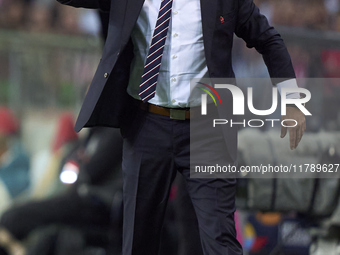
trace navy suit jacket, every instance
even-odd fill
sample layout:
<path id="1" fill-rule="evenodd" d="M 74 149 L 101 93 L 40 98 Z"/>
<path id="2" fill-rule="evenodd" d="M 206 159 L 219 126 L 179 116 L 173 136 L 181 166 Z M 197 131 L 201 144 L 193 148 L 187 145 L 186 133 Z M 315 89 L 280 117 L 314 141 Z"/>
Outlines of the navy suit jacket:
<path id="1" fill-rule="evenodd" d="M 145 0 L 58 0 L 60 3 L 77 7 L 92 8 L 110 12 L 108 36 L 104 48 L 102 58 L 86 96 L 74 129 L 79 132 L 84 126 L 104 126 L 119 127 L 124 119 L 129 117 L 128 111 L 131 99 L 126 92 L 129 77 L 130 65 L 133 58 L 133 47 L 130 36 Z M 210 77 L 217 78 L 234 77 L 231 54 L 234 33 L 243 39 L 249 48 L 255 47 L 258 52 L 262 54 L 265 63 L 272 78 L 294 78 L 295 76 L 289 55 L 282 39 L 277 31 L 269 25 L 267 20 L 259 11 L 252 0 L 200 0 L 205 54 L 208 69 Z M 230 140 L 236 146 L 236 134 L 233 130 L 229 135 Z M 219 21 L 223 16 L 224 22 Z"/>

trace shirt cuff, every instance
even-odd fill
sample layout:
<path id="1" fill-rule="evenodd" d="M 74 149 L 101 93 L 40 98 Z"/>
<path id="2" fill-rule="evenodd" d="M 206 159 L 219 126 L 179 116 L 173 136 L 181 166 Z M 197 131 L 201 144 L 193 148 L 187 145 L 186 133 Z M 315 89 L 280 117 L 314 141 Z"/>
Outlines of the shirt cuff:
<path id="1" fill-rule="evenodd" d="M 297 82 L 296 79 L 291 79 L 284 81 L 277 84 L 277 87 L 280 94 L 281 96 L 281 88 L 285 87 L 286 88 L 298 88 Z M 296 99 L 300 98 L 300 93 L 298 92 L 295 92 L 291 93 L 287 93 L 286 98 L 289 99 Z"/>

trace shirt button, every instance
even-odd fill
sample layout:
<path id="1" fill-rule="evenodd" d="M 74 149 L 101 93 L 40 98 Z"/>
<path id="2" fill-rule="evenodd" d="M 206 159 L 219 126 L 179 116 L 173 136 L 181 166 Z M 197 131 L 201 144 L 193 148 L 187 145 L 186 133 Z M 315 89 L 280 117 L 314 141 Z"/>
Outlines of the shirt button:
<path id="1" fill-rule="evenodd" d="M 108 77 L 108 73 L 105 73 L 104 76 L 104 78 L 107 78 Z"/>
<path id="2" fill-rule="evenodd" d="M 171 58 L 176 59 L 177 57 L 177 55 L 173 55 L 173 57 Z"/>
<path id="3" fill-rule="evenodd" d="M 177 37 L 178 37 L 178 34 L 176 33 L 172 36 Z"/>
<path id="4" fill-rule="evenodd" d="M 170 101 L 173 103 L 175 103 L 177 101 L 174 99 Z"/>
<path id="5" fill-rule="evenodd" d="M 178 11 L 177 11 L 172 12 L 176 15 L 177 13 L 178 15 Z"/>
<path id="6" fill-rule="evenodd" d="M 174 82 L 176 81 L 176 78 L 171 78 L 171 81 Z"/>

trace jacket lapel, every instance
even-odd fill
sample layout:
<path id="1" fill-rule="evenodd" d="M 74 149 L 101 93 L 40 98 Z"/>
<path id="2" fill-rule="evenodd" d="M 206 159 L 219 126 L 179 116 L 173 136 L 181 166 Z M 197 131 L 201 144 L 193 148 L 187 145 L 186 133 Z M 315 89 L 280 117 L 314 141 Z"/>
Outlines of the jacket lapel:
<path id="1" fill-rule="evenodd" d="M 124 0 L 127 1 L 126 8 L 126 12 L 124 20 L 122 35 L 122 39 L 126 41 L 126 43 L 131 34 L 132 29 L 136 22 L 142 7 L 144 3 L 144 0 Z"/>
<path id="2" fill-rule="evenodd" d="M 212 38 L 213 38 L 213 33 L 215 28 L 216 18 L 216 12 L 217 4 L 218 0 L 200 0 L 201 6 L 202 23 L 203 31 L 204 44 L 206 56 L 206 59 L 210 57 Z"/>

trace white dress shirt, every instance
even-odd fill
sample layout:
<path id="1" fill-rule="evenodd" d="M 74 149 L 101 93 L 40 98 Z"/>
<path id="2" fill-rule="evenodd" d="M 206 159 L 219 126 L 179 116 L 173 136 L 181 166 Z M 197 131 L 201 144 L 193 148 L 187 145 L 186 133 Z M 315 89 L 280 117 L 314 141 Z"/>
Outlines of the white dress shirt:
<path id="1" fill-rule="evenodd" d="M 189 85 L 192 78 L 209 78 L 204 49 L 202 26 L 200 0 L 174 0 L 172 7 L 172 15 L 163 53 L 155 96 L 149 100 L 149 103 L 165 107 L 174 108 L 196 106 L 200 105 L 200 91 Z M 132 33 L 132 37 L 135 57 L 132 63 L 130 77 L 127 92 L 134 98 L 139 99 L 139 87 L 144 68 L 144 64 L 148 53 L 158 15 L 161 0 L 145 0 L 144 4 Z M 297 87 L 296 80 L 292 79 L 278 85 L 279 92 L 283 86 L 293 87 Z M 299 94 L 296 93 L 286 96 L 290 98 L 299 98 Z"/>

